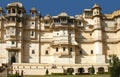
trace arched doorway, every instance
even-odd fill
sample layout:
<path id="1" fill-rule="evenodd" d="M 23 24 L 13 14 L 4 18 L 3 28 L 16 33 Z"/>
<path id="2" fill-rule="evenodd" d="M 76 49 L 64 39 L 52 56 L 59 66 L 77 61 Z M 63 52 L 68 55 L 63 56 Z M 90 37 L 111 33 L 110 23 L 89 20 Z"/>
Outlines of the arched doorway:
<path id="1" fill-rule="evenodd" d="M 70 75 L 72 75 L 74 71 L 74 68 L 67 68 L 67 73 Z"/>
<path id="2" fill-rule="evenodd" d="M 16 60 L 15 56 L 12 56 L 11 59 L 11 64 L 16 62 Z"/>
<path id="3" fill-rule="evenodd" d="M 103 74 L 104 74 L 105 70 L 104 71 L 104 67 L 99 67 L 98 69 L 98 73 Z"/>
<path id="4" fill-rule="evenodd" d="M 78 68 L 78 70 L 79 74 L 83 74 L 84 70 L 84 68 Z"/>

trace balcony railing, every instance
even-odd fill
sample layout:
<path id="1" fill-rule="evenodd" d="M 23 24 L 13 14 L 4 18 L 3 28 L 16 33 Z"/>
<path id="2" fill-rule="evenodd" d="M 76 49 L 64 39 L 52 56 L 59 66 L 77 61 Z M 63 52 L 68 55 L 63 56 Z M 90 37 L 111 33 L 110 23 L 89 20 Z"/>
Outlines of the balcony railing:
<path id="1" fill-rule="evenodd" d="M 76 38 L 76 41 L 79 42 L 93 42 L 95 40 L 92 38 Z"/>
<path id="2" fill-rule="evenodd" d="M 15 27 L 13 26 L 16 26 L 16 23 L 14 22 L 7 22 L 5 26 L 7 27 L 11 26 Z"/>
<path id="3" fill-rule="evenodd" d="M 40 41 L 43 42 L 52 42 L 52 38 L 41 38 Z"/>
<path id="4" fill-rule="evenodd" d="M 120 39 L 116 38 L 109 38 L 111 39 L 106 39 L 106 42 L 116 42 L 120 41 Z"/>

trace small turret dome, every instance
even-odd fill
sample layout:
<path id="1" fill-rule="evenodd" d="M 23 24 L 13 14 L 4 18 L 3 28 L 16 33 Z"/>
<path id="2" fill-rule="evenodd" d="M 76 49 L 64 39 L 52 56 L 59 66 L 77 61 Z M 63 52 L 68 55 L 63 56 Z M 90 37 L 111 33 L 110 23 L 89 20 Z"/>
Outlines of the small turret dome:
<path id="1" fill-rule="evenodd" d="M 34 7 L 30 9 L 30 12 L 37 12 L 36 8 Z"/>
<path id="2" fill-rule="evenodd" d="M 2 9 L 4 8 L 0 7 L 0 11 L 4 10 Z"/>
<path id="3" fill-rule="evenodd" d="M 82 16 L 80 15 L 76 15 L 75 18 L 77 20 L 84 20 Z"/>
<path id="4" fill-rule="evenodd" d="M 67 17 L 69 15 L 65 12 L 61 12 L 58 16 L 63 16 Z"/>
<path id="5" fill-rule="evenodd" d="M 14 6 L 18 6 L 22 8 L 23 7 L 22 3 L 18 2 L 12 2 L 11 4 L 10 2 L 7 6 L 7 7 Z"/>
<path id="6" fill-rule="evenodd" d="M 50 20 L 51 18 L 51 16 L 49 14 L 45 16 L 44 19 L 45 20 Z"/>
<path id="7" fill-rule="evenodd" d="M 97 8 L 101 10 L 101 8 L 98 4 L 94 4 L 93 8 L 91 9 L 93 9 Z"/>

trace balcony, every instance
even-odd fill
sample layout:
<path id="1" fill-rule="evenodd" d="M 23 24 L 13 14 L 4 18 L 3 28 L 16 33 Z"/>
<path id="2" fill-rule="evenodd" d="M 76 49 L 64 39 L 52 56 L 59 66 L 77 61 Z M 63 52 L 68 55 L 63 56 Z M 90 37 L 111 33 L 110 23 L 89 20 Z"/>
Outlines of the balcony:
<path id="1" fill-rule="evenodd" d="M 10 45 L 12 46 L 9 45 L 5 47 L 7 48 L 5 49 L 10 50 L 20 50 L 21 48 L 20 47 L 16 47 L 16 45 Z"/>
<path id="2" fill-rule="evenodd" d="M 5 26 L 6 27 L 15 27 L 16 25 L 16 23 L 14 22 L 7 22 Z"/>
<path id="3" fill-rule="evenodd" d="M 55 28 L 64 27 L 75 28 L 75 25 L 73 24 L 65 23 L 67 24 L 57 23 L 53 23 L 56 25 L 54 26 Z"/>
<path id="4" fill-rule="evenodd" d="M 76 41 L 79 42 L 94 42 L 94 39 L 92 38 L 76 38 Z"/>
<path id="5" fill-rule="evenodd" d="M 114 42 L 115 43 L 120 41 L 120 39 L 116 38 L 110 38 L 105 40 L 107 41 L 105 42 Z"/>
<path id="6" fill-rule="evenodd" d="M 52 38 L 41 38 L 40 41 L 43 42 L 52 42 Z"/>
<path id="7" fill-rule="evenodd" d="M 64 45 L 69 44 L 76 45 L 76 41 L 75 43 L 70 42 L 75 40 L 70 40 L 70 41 L 67 39 L 61 39 L 59 40 L 53 40 L 51 44 L 52 45 L 61 45 L 66 44 Z"/>

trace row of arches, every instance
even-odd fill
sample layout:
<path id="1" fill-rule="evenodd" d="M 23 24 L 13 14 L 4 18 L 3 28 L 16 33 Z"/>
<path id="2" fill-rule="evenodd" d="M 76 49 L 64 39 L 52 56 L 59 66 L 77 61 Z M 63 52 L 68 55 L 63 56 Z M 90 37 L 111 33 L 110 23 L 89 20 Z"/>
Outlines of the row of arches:
<path id="1" fill-rule="evenodd" d="M 104 67 L 99 67 L 98 70 L 94 70 L 102 74 L 106 71 L 105 70 Z M 83 68 L 78 68 L 77 70 L 78 74 L 82 74 L 85 73 L 85 69 Z M 72 73 L 75 72 L 74 68 L 67 68 L 67 72 L 66 70 L 67 73 L 72 72 Z M 93 68 L 89 67 L 88 70 L 88 72 L 86 73 L 90 74 L 90 70 Z"/>

